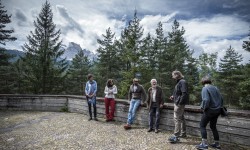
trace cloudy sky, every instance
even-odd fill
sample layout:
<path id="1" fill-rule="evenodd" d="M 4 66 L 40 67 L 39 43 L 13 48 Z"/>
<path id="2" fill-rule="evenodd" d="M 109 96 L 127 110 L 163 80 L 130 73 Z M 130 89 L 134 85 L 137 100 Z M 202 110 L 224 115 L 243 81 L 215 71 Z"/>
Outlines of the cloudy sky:
<path id="1" fill-rule="evenodd" d="M 98 46 L 96 40 L 98 38 L 102 38 L 102 34 L 105 34 L 106 28 L 111 27 L 112 32 L 116 33 L 117 40 L 119 39 L 121 31 L 126 25 L 126 21 L 133 19 L 134 10 L 137 10 L 138 16 L 144 29 L 144 36 L 149 32 L 154 36 L 157 23 L 161 21 L 166 35 L 170 31 L 174 19 L 177 19 L 186 31 L 184 36 L 191 49 L 194 49 L 196 57 L 203 52 L 211 53 L 218 52 L 219 59 L 223 57 L 227 48 L 231 45 L 238 53 L 244 55 L 244 62 L 250 61 L 250 54 L 242 49 L 242 45 L 243 41 L 249 40 L 248 34 L 250 33 L 250 0 L 48 0 L 51 5 L 54 17 L 54 22 L 57 26 L 57 29 L 61 29 L 63 43 L 67 46 L 69 42 L 79 43 L 81 47 L 89 50 L 95 52 Z M 40 12 L 45 0 L 2 0 L 2 4 L 8 12 L 8 14 L 12 14 L 12 21 L 7 28 L 14 28 L 15 32 L 13 35 L 19 39 L 17 41 L 7 43 L 6 48 L 21 50 L 21 46 L 27 41 L 27 35 L 29 35 L 30 31 L 34 31 L 34 27 L 33 23 Z"/>

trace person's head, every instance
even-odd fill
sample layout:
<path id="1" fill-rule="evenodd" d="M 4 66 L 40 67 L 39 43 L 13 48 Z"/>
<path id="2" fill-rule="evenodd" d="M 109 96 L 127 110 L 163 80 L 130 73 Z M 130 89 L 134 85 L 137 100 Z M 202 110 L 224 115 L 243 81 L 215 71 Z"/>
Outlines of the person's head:
<path id="1" fill-rule="evenodd" d="M 108 87 L 112 87 L 114 83 L 113 80 L 114 79 L 108 79 L 106 85 Z"/>
<path id="2" fill-rule="evenodd" d="M 173 71 L 172 74 L 172 78 L 176 80 L 178 80 L 184 78 L 184 77 L 180 71 Z"/>
<path id="3" fill-rule="evenodd" d="M 151 79 L 150 84 L 151 82 L 151 85 L 153 88 L 156 87 L 157 84 L 157 80 L 155 79 Z"/>
<path id="4" fill-rule="evenodd" d="M 92 74 L 88 74 L 87 79 L 90 81 L 94 80 L 93 79 L 93 75 Z"/>
<path id="5" fill-rule="evenodd" d="M 202 86 L 203 85 L 208 84 L 212 84 L 212 81 L 210 76 L 206 76 L 202 78 L 201 81 Z"/>
<path id="6" fill-rule="evenodd" d="M 135 78 L 133 80 L 133 84 L 136 85 L 140 84 L 139 83 L 139 79 Z"/>

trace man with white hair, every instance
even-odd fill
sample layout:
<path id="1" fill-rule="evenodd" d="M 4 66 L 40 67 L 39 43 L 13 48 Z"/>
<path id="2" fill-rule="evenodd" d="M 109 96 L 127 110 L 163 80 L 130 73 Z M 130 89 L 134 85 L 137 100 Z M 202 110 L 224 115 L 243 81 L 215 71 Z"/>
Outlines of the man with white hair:
<path id="1" fill-rule="evenodd" d="M 155 129 L 155 133 L 158 133 L 160 118 L 160 108 L 162 108 L 164 103 L 162 88 L 161 87 L 157 85 L 157 80 L 155 79 L 151 79 L 151 86 L 148 90 L 147 103 L 147 107 L 149 110 L 149 127 L 148 132 L 154 131 L 153 130 L 153 117 L 155 112 L 155 124 L 154 122 Z"/>

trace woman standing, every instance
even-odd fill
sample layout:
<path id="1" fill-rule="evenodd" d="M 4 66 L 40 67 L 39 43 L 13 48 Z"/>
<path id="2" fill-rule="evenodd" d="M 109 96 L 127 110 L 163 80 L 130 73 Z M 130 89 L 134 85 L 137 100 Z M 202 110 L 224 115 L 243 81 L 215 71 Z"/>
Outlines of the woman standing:
<path id="1" fill-rule="evenodd" d="M 105 94 L 105 109 L 106 119 L 107 123 L 109 121 L 113 121 L 115 109 L 115 94 L 117 94 L 117 88 L 114 84 L 113 80 L 112 79 L 108 79 L 104 92 Z"/>
<path id="2" fill-rule="evenodd" d="M 201 150 L 208 149 L 207 136 L 206 126 L 210 121 L 210 127 L 212 131 L 214 139 L 214 143 L 210 145 L 210 146 L 214 148 L 221 149 L 219 142 L 219 135 L 216 127 L 218 116 L 219 118 L 221 108 L 223 105 L 223 99 L 219 91 L 216 86 L 211 85 L 212 83 L 211 79 L 210 78 L 206 76 L 207 77 L 202 78 L 201 84 L 205 86 L 202 89 L 201 95 L 202 97 L 201 109 L 203 110 L 203 116 L 202 114 L 200 125 L 202 140 L 201 144 L 196 146 L 197 149 Z"/>

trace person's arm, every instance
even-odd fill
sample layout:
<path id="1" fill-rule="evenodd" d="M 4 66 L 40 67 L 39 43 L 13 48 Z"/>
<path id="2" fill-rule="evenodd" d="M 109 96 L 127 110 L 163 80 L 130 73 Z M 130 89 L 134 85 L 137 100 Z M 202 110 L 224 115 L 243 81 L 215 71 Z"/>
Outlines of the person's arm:
<path id="1" fill-rule="evenodd" d="M 88 96 L 88 81 L 85 86 L 85 95 Z"/>
<path id="2" fill-rule="evenodd" d="M 106 95 L 110 94 L 108 93 L 108 89 L 107 86 L 105 86 L 105 90 L 104 91 L 105 95 Z"/>
<path id="3" fill-rule="evenodd" d="M 117 93 L 117 88 L 114 84 L 113 90 L 113 94 L 117 94 L 118 92 Z"/>
<path id="4" fill-rule="evenodd" d="M 179 104 L 182 105 L 186 104 L 188 100 L 188 86 L 186 82 L 187 81 L 180 81 L 181 83 L 180 84 L 180 88 L 182 95 L 181 93 Z"/>
<path id="5" fill-rule="evenodd" d="M 149 108 L 150 100 L 150 95 L 151 91 L 150 93 L 151 89 L 150 87 L 148 90 L 148 94 L 146 102 L 147 106 L 147 108 Z"/>
<path id="6" fill-rule="evenodd" d="M 203 86 L 201 94 L 202 98 L 201 109 L 203 109 L 205 111 L 209 108 L 210 98 L 208 90 L 204 87 Z"/>

